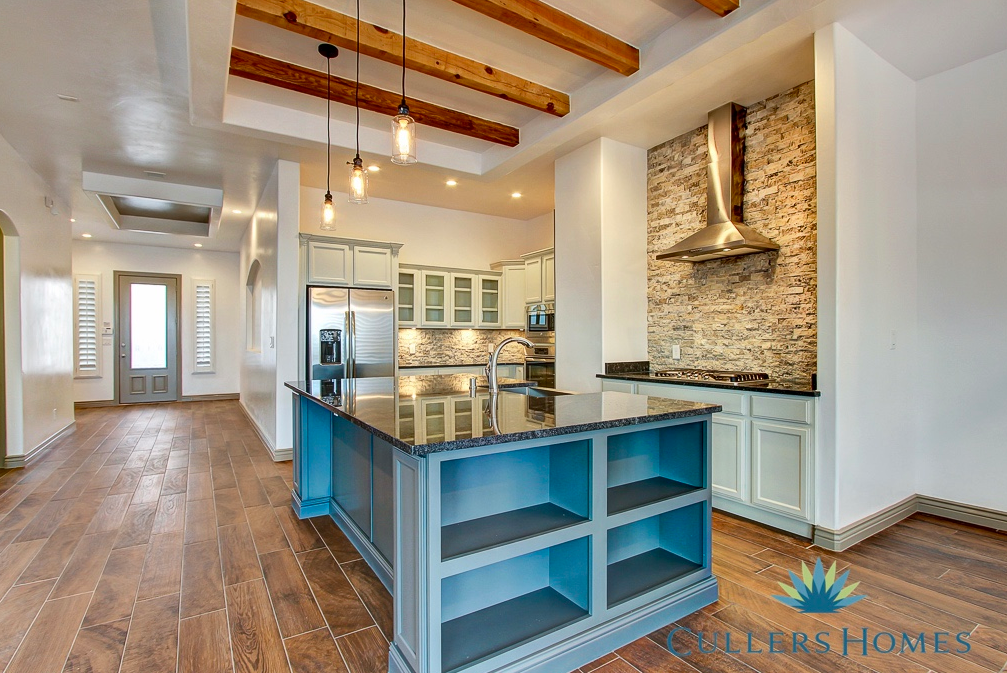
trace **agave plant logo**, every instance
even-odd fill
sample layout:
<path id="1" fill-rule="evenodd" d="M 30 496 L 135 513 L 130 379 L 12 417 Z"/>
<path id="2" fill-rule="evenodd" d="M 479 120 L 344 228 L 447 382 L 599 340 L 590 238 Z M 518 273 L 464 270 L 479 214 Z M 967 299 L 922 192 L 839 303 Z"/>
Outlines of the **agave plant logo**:
<path id="1" fill-rule="evenodd" d="M 849 574 L 848 570 L 837 578 L 836 573 L 837 569 L 835 561 L 829 570 L 825 571 L 820 557 L 811 571 L 806 563 L 802 562 L 802 577 L 791 571 L 792 586 L 779 582 L 787 596 L 773 596 L 779 601 L 804 613 L 834 613 L 865 598 L 865 596 L 855 596 L 851 595 L 860 583 L 856 582 L 848 586 L 846 584 Z"/>

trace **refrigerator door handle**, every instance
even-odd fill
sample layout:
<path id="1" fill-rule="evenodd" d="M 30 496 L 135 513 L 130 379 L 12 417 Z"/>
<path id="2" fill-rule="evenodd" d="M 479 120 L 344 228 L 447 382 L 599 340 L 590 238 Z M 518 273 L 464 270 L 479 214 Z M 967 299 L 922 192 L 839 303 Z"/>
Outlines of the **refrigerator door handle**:
<path id="1" fill-rule="evenodd" d="M 355 312 L 351 311 L 346 311 L 345 322 L 348 339 L 348 350 L 346 362 L 345 374 L 346 378 L 356 378 L 355 347 L 356 335 Z"/>

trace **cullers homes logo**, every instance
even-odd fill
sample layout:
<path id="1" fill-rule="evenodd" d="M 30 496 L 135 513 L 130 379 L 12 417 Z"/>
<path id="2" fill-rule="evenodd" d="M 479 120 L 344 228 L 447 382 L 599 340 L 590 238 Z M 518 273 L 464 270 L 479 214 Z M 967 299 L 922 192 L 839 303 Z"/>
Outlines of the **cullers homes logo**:
<path id="1" fill-rule="evenodd" d="M 854 630 L 842 628 L 841 633 L 826 631 L 811 633 L 801 631 L 735 634 L 731 632 L 715 633 L 694 632 L 687 628 L 677 627 L 668 634 L 667 647 L 676 656 L 686 658 L 694 654 L 692 649 L 677 649 L 673 641 L 676 634 L 688 633 L 695 637 L 699 653 L 708 654 L 720 649 L 729 654 L 826 654 L 834 651 L 845 656 L 909 653 L 963 654 L 970 651 L 969 632 L 953 634 L 949 632 L 894 633 L 887 631 L 871 631 L 865 628 Z M 847 585 L 850 570 L 837 577 L 837 566 L 834 562 L 829 570 L 825 570 L 822 561 L 818 559 L 812 571 L 803 561 L 801 577 L 791 571 L 792 586 L 778 582 L 786 595 L 773 598 L 805 614 L 833 614 L 868 597 L 863 595 L 852 596 L 860 582 Z"/>

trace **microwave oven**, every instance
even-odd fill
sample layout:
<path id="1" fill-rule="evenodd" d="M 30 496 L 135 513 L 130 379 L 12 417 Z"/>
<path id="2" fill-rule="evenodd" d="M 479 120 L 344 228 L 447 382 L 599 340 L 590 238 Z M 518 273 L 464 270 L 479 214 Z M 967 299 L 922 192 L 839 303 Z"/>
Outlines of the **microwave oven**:
<path id="1" fill-rule="evenodd" d="M 526 318 L 526 333 L 551 332 L 555 331 L 555 313 L 554 304 L 537 304 L 528 306 Z"/>

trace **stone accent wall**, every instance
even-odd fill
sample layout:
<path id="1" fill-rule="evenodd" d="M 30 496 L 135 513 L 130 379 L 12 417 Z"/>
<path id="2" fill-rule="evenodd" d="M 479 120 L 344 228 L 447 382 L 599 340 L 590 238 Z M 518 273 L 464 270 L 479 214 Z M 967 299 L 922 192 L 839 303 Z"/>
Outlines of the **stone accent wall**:
<path id="1" fill-rule="evenodd" d="M 814 83 L 808 82 L 747 108 L 744 223 L 781 245 L 781 251 L 690 264 L 655 260 L 655 256 L 706 224 L 707 127 L 702 127 L 651 149 L 648 154 L 648 344 L 652 369 L 687 367 L 765 371 L 775 378 L 808 380 L 816 368 L 817 346 L 817 210 Z M 682 357 L 677 362 L 671 358 L 673 344 L 680 344 Z"/>
<path id="2" fill-rule="evenodd" d="M 449 329 L 425 329 L 403 328 L 399 330 L 399 366 L 433 366 L 466 365 L 488 362 L 488 346 L 494 346 L 504 339 L 511 336 L 524 336 L 524 332 L 519 330 Z M 518 344 L 510 344 L 504 350 L 501 356 L 501 362 L 524 362 L 525 349 Z M 410 345 L 415 345 L 415 355 L 409 352 Z"/>

